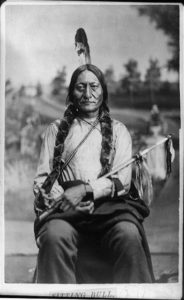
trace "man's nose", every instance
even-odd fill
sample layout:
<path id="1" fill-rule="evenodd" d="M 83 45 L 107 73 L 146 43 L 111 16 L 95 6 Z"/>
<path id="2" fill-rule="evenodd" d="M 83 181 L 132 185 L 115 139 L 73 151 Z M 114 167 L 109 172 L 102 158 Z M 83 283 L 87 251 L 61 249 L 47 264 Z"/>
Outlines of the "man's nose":
<path id="1" fill-rule="evenodd" d="M 89 84 L 87 84 L 86 87 L 84 95 L 84 97 L 89 99 L 90 98 L 92 97 L 92 93 L 91 88 Z"/>

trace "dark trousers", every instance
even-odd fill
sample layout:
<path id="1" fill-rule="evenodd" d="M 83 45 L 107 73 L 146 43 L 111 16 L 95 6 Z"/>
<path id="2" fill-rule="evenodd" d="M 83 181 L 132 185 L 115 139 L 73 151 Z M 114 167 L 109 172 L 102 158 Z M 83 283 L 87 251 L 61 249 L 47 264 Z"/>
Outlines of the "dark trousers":
<path id="1" fill-rule="evenodd" d="M 43 225 L 40 230 L 37 238 L 37 242 L 39 249 L 37 264 L 37 274 L 36 283 L 77 283 L 76 274 L 76 270 L 78 255 L 78 250 L 81 240 L 85 241 L 85 235 L 76 230 L 70 223 L 60 219 L 53 219 Z M 146 256 L 142 244 L 141 236 L 135 224 L 125 221 L 121 221 L 102 234 L 96 234 L 99 241 L 99 250 L 103 253 L 108 256 L 112 264 L 112 282 L 117 283 L 151 283 L 152 281 L 147 262 Z"/>

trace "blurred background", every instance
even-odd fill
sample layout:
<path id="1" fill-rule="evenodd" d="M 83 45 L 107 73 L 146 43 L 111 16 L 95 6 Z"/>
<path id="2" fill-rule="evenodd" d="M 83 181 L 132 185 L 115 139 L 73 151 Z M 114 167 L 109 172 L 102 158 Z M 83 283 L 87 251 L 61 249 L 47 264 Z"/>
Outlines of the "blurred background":
<path id="1" fill-rule="evenodd" d="M 5 233 L 6 258 L 5 265 L 5 276 L 6 282 L 31 282 L 36 262 L 37 249 L 35 245 L 33 233 L 33 223 L 34 219 L 32 186 L 38 160 L 44 130 L 48 124 L 57 118 L 61 118 L 65 109 L 65 102 L 69 83 L 71 75 L 78 66 L 78 60 L 75 52 L 74 37 L 77 29 L 82 26 L 86 32 L 91 51 L 92 63 L 96 65 L 104 72 L 108 87 L 109 95 L 109 104 L 112 116 L 121 121 L 127 126 L 132 136 L 134 152 L 154 143 L 167 134 L 172 132 L 175 151 L 175 158 L 171 175 L 167 181 L 165 175 L 161 178 L 158 167 L 153 173 L 154 193 L 154 199 L 151 209 L 151 213 L 145 224 L 153 260 L 155 274 L 158 280 L 165 283 L 169 280 L 178 281 L 178 259 L 179 157 L 180 100 L 179 85 L 179 5 L 153 5 L 97 4 L 63 5 L 48 3 L 43 4 L 7 5 L 5 9 L 5 45 L 6 49 L 5 66 L 5 94 Z M 159 128 L 157 132 L 151 130 L 151 126 Z"/>

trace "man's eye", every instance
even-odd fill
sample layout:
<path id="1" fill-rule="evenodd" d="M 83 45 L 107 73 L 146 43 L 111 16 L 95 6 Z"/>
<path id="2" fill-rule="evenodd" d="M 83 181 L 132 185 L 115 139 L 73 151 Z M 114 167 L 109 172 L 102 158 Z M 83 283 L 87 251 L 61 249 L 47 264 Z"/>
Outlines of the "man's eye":
<path id="1" fill-rule="evenodd" d="M 92 89 L 96 89 L 100 86 L 97 84 L 94 84 L 90 85 Z"/>
<path id="2" fill-rule="evenodd" d="M 83 85 L 79 85 L 75 87 L 78 89 L 76 90 L 83 91 L 84 91 L 85 87 Z"/>

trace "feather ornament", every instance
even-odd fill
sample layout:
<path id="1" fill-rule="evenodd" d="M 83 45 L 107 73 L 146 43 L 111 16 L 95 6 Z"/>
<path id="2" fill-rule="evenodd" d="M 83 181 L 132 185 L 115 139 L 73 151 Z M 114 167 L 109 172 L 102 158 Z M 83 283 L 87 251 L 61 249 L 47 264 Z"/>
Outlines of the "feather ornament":
<path id="1" fill-rule="evenodd" d="M 135 178 L 136 176 L 134 183 L 137 189 L 138 193 L 140 197 L 149 207 L 152 202 L 153 198 L 153 192 L 152 179 L 147 165 L 146 158 L 145 158 L 139 154 L 138 153 L 135 157 Z"/>
<path id="2" fill-rule="evenodd" d="M 77 53 L 79 59 L 79 63 L 80 65 L 89 64 L 91 63 L 90 50 L 88 42 L 87 36 L 84 29 L 83 28 L 79 28 L 76 33 L 75 38 L 75 49 Z"/>

